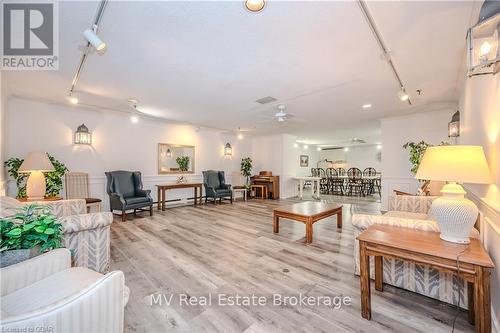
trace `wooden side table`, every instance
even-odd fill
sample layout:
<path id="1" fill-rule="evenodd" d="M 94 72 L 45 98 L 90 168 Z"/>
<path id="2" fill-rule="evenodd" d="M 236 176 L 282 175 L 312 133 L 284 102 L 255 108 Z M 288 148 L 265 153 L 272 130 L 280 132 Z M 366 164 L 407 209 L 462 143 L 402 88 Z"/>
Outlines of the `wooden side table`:
<path id="1" fill-rule="evenodd" d="M 233 192 L 233 196 L 236 201 L 236 196 L 235 194 L 239 192 L 242 193 L 242 199 L 243 197 L 244 201 L 247 201 L 247 188 L 244 186 L 235 186 L 232 188 Z"/>
<path id="2" fill-rule="evenodd" d="M 194 192 L 194 205 L 202 205 L 202 189 L 203 183 L 178 183 L 180 184 L 174 183 L 176 184 L 162 184 L 154 185 L 157 187 L 158 209 L 164 211 L 166 207 L 166 190 L 182 189 L 189 188 L 193 188 Z M 199 195 L 197 194 L 199 190 Z"/>
<path id="3" fill-rule="evenodd" d="M 468 283 L 469 293 L 469 321 L 475 324 L 475 331 L 484 333 L 491 332 L 490 274 L 494 264 L 478 239 L 471 238 L 471 243 L 467 245 L 448 242 L 440 239 L 438 233 L 384 225 L 372 225 L 357 237 L 360 248 L 360 269 L 361 309 L 362 317 L 371 320 L 370 272 L 369 257 L 375 256 L 375 289 L 383 292 L 383 257 L 409 261 L 419 264 L 423 264 L 448 273 L 457 274 Z"/>

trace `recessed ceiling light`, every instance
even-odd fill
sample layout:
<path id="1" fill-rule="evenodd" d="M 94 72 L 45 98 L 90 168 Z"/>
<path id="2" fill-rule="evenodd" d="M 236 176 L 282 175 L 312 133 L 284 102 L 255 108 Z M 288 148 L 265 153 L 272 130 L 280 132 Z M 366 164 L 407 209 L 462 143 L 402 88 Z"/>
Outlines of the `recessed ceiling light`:
<path id="1" fill-rule="evenodd" d="M 348 146 L 347 148 L 346 146 L 344 149 L 345 152 L 348 152 L 349 150 Z"/>
<path id="2" fill-rule="evenodd" d="M 304 145 L 303 148 L 307 150 L 308 149 L 308 145 Z"/>
<path id="3" fill-rule="evenodd" d="M 372 104 L 365 104 L 363 105 L 362 106 L 363 109 L 368 109 L 372 107 Z"/>
<path id="4" fill-rule="evenodd" d="M 298 148 L 299 147 L 298 143 L 294 143 L 294 148 Z"/>
<path id="5" fill-rule="evenodd" d="M 317 151 L 321 151 L 322 150 L 321 147 L 317 147 Z"/>
<path id="6" fill-rule="evenodd" d="M 265 6 L 265 1 L 263 0 L 246 0 L 244 4 L 245 4 L 245 8 L 251 12 L 255 12 L 253 13 L 260 12 Z"/>
<path id="7" fill-rule="evenodd" d="M 133 123 L 137 123 L 139 121 L 139 117 L 135 115 L 133 115 L 130 117 L 130 121 Z"/>
<path id="8" fill-rule="evenodd" d="M 375 147 L 379 150 L 383 149 L 382 148 L 382 144 L 381 146 L 380 144 Z"/>
<path id="9" fill-rule="evenodd" d="M 237 136 L 237 137 L 239 140 L 243 139 L 243 136 L 240 132 Z"/>

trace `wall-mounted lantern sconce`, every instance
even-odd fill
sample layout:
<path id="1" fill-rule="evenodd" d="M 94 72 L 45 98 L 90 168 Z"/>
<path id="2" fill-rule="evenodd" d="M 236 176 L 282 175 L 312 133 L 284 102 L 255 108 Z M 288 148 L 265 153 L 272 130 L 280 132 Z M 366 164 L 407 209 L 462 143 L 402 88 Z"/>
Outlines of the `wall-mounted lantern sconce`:
<path id="1" fill-rule="evenodd" d="M 468 66 L 469 72 L 469 76 L 487 74 L 494 74 L 498 72 L 500 65 L 499 38 L 500 32 L 500 1 L 485 1 L 481 8 L 478 23 L 469 29 L 467 35 Z"/>
<path id="2" fill-rule="evenodd" d="M 459 137 L 460 135 L 460 112 L 458 111 L 456 111 L 452 117 L 452 119 L 448 124 L 448 137 Z"/>
<path id="3" fill-rule="evenodd" d="M 166 158 L 171 158 L 172 157 L 172 153 L 170 149 L 168 148 L 166 152 Z"/>
<path id="4" fill-rule="evenodd" d="M 230 144 L 231 143 L 226 143 L 224 150 L 224 155 L 227 156 L 232 156 L 232 148 Z"/>
<path id="5" fill-rule="evenodd" d="M 91 145 L 92 143 L 92 135 L 84 124 L 81 124 L 77 129 L 75 133 L 74 142 L 76 144 Z"/>

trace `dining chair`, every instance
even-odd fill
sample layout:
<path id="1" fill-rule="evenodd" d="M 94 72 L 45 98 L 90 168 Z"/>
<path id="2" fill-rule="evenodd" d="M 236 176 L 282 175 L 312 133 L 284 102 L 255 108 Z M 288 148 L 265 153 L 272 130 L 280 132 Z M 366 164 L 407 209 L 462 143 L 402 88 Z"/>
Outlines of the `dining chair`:
<path id="1" fill-rule="evenodd" d="M 97 198 L 90 198 L 89 181 L 89 177 L 87 173 L 81 172 L 67 172 L 65 175 L 65 185 L 66 199 L 83 199 L 86 201 L 87 211 L 88 213 L 92 207 L 95 207 L 97 212 L 100 212 L 102 208 L 102 200 Z"/>
<path id="2" fill-rule="evenodd" d="M 335 194 L 340 195 L 344 195 L 344 180 L 343 178 L 339 178 L 338 175 L 337 170 L 333 168 L 330 168 L 330 177 L 329 179 L 330 183 L 331 193 L 335 195 Z"/>
<path id="3" fill-rule="evenodd" d="M 373 194 L 375 190 L 375 180 L 373 177 L 377 175 L 377 173 L 375 169 L 371 167 L 370 167 L 363 169 L 363 185 L 364 189 L 363 189 L 366 195 Z M 364 178 L 366 177 L 371 177 L 369 178 Z"/>
<path id="4" fill-rule="evenodd" d="M 348 191 L 349 195 L 352 195 L 365 196 L 363 181 L 362 175 L 362 171 L 358 168 L 352 167 L 347 171 L 348 181 Z"/>

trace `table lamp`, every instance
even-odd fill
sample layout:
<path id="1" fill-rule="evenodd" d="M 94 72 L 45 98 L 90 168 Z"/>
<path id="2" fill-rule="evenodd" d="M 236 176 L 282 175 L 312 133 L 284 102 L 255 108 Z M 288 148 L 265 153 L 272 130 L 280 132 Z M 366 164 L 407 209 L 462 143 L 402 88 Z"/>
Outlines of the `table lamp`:
<path id="1" fill-rule="evenodd" d="M 43 172 L 49 172 L 55 170 L 53 165 L 50 161 L 46 153 L 42 152 L 30 152 L 26 157 L 20 167 L 18 172 L 23 173 L 30 173 L 27 182 L 26 189 L 27 199 L 30 201 L 40 200 L 44 198 L 46 189 L 45 177 Z"/>
<path id="2" fill-rule="evenodd" d="M 415 178 L 422 180 L 445 181 L 449 182 L 441 189 L 442 196 L 433 201 L 430 212 L 432 216 L 436 219 L 441 231 L 440 238 L 450 242 L 465 244 L 470 243 L 469 234 L 478 216 L 478 208 L 473 202 L 465 198 L 466 191 L 458 183 L 468 183 L 487 184 L 491 183 L 491 176 L 482 146 L 452 145 L 427 147 L 418 169 Z"/>

